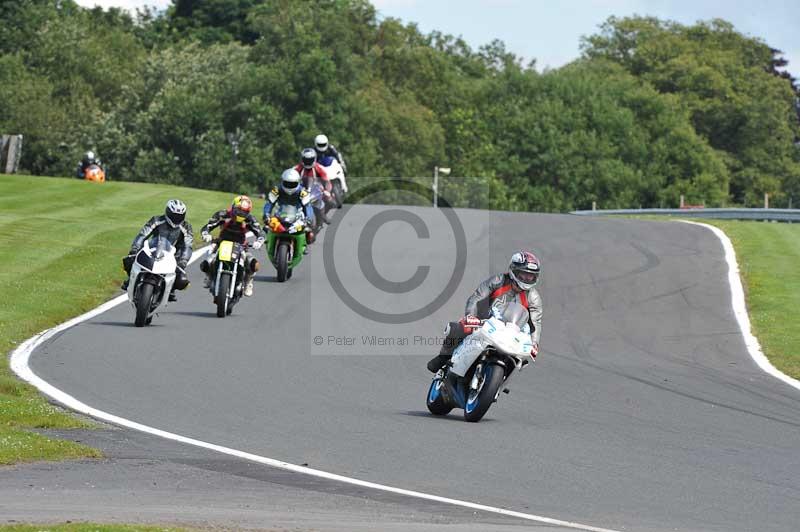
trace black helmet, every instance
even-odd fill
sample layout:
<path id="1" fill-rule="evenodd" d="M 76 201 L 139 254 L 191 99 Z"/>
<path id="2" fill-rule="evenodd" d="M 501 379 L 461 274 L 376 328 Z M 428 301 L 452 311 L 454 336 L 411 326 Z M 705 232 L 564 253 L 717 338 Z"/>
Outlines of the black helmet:
<path id="1" fill-rule="evenodd" d="M 185 204 L 181 201 L 177 199 L 172 199 L 167 202 L 165 210 L 165 216 L 168 223 L 173 227 L 177 227 L 183 223 L 185 219 L 187 209 Z"/>
<path id="2" fill-rule="evenodd" d="M 301 161 L 304 168 L 309 169 L 313 167 L 316 160 L 316 151 L 312 148 L 307 148 L 301 151 Z"/>

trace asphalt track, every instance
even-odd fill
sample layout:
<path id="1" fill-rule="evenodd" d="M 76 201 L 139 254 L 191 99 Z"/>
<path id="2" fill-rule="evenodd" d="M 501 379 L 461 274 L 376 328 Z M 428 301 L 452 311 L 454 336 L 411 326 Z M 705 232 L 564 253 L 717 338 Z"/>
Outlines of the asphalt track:
<path id="1" fill-rule="evenodd" d="M 323 237 L 337 236 L 328 259 L 318 243 L 287 284 L 275 283 L 272 268 L 266 264 L 256 282 L 256 295 L 237 306 L 231 318 L 215 318 L 210 295 L 201 288 L 199 271 L 193 270 L 194 284 L 146 330 L 132 327 L 133 310 L 125 304 L 59 335 L 32 354 L 31 365 L 36 374 L 83 402 L 110 413 L 193 438 L 360 479 L 607 528 L 654 531 L 795 531 L 800 524 L 800 393 L 760 371 L 749 358 L 731 308 L 722 247 L 710 230 L 686 224 L 460 210 L 453 211 L 464 230 L 466 255 L 462 263 L 445 211 L 403 207 L 401 216 L 388 207 L 360 206 L 340 212 Z M 522 372 L 480 424 L 466 424 L 456 412 L 443 419 L 427 415 L 424 400 L 430 376 L 424 368 L 443 323 L 461 314 L 464 300 L 479 281 L 506 266 L 507 257 L 518 247 L 532 247 L 543 258 L 545 313 L 541 356 L 533 369 Z M 373 314 L 351 310 L 345 299 L 384 313 L 411 313 L 435 299 L 457 269 L 464 272 L 441 307 L 410 323 L 383 323 Z M 429 267 L 412 291 L 397 284 L 412 277 L 420 264 Z M 375 214 L 404 219 L 377 228 Z M 427 228 L 417 233 L 407 221 L 419 217 Z M 363 238 L 364 227 L 377 229 L 374 244 Z M 342 288 L 331 286 L 331 265 L 335 266 Z M 378 288 L 364 278 L 387 278 Z"/>

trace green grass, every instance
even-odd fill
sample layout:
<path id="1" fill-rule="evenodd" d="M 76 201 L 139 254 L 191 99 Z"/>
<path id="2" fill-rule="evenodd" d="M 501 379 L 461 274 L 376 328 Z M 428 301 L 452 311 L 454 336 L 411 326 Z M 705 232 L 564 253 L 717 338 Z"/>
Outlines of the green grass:
<path id="1" fill-rule="evenodd" d="M 760 342 L 763 352 L 778 369 L 795 378 L 800 378 L 800 225 L 796 224 L 738 221 L 702 220 L 704 222 L 722 229 L 732 241 L 735 249 L 746 294 L 747 306 L 753 332 Z"/>
<path id="2" fill-rule="evenodd" d="M 161 213 L 167 200 L 176 196 L 186 202 L 190 221 L 198 232 L 211 213 L 229 204 L 233 195 L 164 185 L 114 182 L 97 184 L 74 179 L 0 175 L 0 331 L 0 351 L 7 354 L 20 342 L 41 331 L 87 311 L 120 292 L 119 285 L 125 276 L 120 262 L 137 232 L 150 216 Z M 97 451 L 74 443 L 51 439 L 25 430 L 31 428 L 79 428 L 91 425 L 52 406 L 31 387 L 17 379 L 11 372 L 6 357 L 0 365 L 0 465 L 28 461 L 100 456 Z"/>
<path id="3" fill-rule="evenodd" d="M 10 525 L 0 526 L 0 532 L 176 532 L 185 531 L 188 529 L 180 528 L 137 525 L 109 525 L 86 523 L 69 523 L 67 524 L 43 525 Z"/>

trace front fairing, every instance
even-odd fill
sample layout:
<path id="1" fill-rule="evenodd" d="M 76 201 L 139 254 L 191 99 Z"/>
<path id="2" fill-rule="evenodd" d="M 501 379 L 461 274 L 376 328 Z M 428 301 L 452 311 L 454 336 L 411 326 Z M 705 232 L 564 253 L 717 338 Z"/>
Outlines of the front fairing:
<path id="1" fill-rule="evenodd" d="M 527 332 L 522 330 L 516 324 L 506 323 L 495 316 L 485 321 L 483 326 L 467 336 L 455 350 L 451 359 L 451 372 L 459 376 L 463 377 L 482 353 L 491 347 L 498 353 L 514 357 L 520 360 L 524 357 L 529 356 L 532 348 L 530 336 Z"/>
<path id="2" fill-rule="evenodd" d="M 496 317 L 491 317 L 484 325 L 481 330 L 485 333 L 489 341 L 495 348 L 499 352 L 519 358 L 527 355 L 531 352 L 532 346 L 530 334 L 522 330 L 516 325 L 512 323 L 505 323 Z"/>

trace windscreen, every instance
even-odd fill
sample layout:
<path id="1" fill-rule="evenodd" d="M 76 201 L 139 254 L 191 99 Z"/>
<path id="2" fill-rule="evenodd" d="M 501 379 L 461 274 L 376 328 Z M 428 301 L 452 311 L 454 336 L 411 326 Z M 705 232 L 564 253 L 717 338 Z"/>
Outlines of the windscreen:
<path id="1" fill-rule="evenodd" d="M 154 235 L 149 239 L 148 243 L 153 255 L 157 260 L 163 258 L 165 254 L 171 252 L 173 246 L 169 239 L 162 235 Z"/>
<path id="2" fill-rule="evenodd" d="M 276 215 L 280 220 L 284 222 L 293 223 L 300 217 L 301 213 L 295 205 L 287 204 L 283 204 L 278 206 Z"/>
<path id="3" fill-rule="evenodd" d="M 497 309 L 497 312 L 502 320 L 507 323 L 515 323 L 519 328 L 523 328 L 526 323 L 527 325 L 529 318 L 529 314 L 528 310 L 517 302 L 510 302 Z"/>

